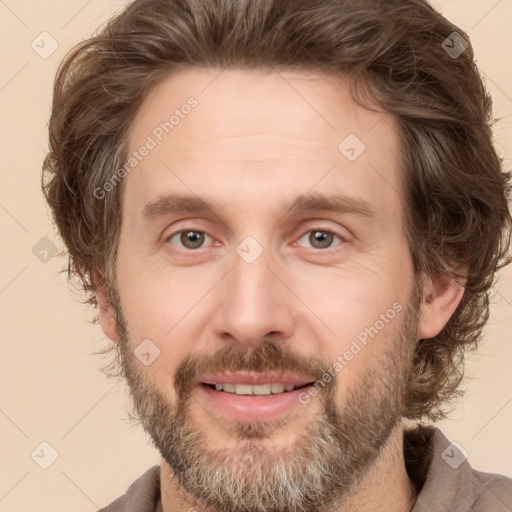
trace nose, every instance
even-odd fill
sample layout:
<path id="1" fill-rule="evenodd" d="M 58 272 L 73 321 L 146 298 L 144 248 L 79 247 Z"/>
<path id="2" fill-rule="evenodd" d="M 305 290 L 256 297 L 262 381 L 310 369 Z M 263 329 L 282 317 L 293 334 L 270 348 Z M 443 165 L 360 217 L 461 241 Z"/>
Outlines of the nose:
<path id="1" fill-rule="evenodd" d="M 275 339 L 286 339 L 293 334 L 295 327 L 295 312 L 293 308 L 293 294 L 286 285 L 286 280 L 279 276 L 279 270 L 268 259 L 265 251 L 254 261 L 250 263 L 235 253 L 233 267 L 223 281 L 218 290 L 220 304 L 214 314 L 213 325 L 216 335 L 226 340 L 250 346 L 256 346 L 271 335 Z"/>

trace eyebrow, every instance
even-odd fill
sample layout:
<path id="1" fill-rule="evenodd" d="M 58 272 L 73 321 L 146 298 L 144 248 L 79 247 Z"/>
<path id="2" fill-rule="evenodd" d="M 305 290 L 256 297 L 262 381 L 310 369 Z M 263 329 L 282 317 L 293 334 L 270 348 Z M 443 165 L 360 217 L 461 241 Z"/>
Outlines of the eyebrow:
<path id="1" fill-rule="evenodd" d="M 367 218 L 372 220 L 376 218 L 376 213 L 372 208 L 369 203 L 362 199 L 339 195 L 326 195 L 315 193 L 310 193 L 298 195 L 287 209 L 287 214 L 297 214 L 308 213 L 314 211 L 328 211 L 336 213 L 351 213 L 361 217 Z M 143 209 L 142 216 L 145 221 L 149 222 L 163 216 L 173 213 L 202 213 L 211 212 L 215 214 L 218 202 L 209 202 L 197 196 L 191 195 L 169 194 L 159 197 L 154 201 L 146 204 Z"/>

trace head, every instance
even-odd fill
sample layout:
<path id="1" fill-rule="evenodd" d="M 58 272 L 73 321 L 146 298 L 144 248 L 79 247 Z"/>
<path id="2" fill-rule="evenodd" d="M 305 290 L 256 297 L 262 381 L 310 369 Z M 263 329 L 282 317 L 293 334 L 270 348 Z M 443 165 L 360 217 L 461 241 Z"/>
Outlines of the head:
<path id="1" fill-rule="evenodd" d="M 99 319 L 117 357 L 106 373 L 128 380 L 140 421 L 186 491 L 214 508 L 229 504 L 241 510 L 307 510 L 342 498 L 380 454 L 400 420 L 435 420 L 446 416 L 446 406 L 459 392 L 465 352 L 476 347 L 489 314 L 489 296 L 497 270 L 507 263 L 511 221 L 506 196 L 510 178 L 492 144 L 492 103 L 478 72 L 468 37 L 423 1 L 257 1 L 144 0 L 133 3 L 67 56 L 56 77 L 50 132 L 50 149 L 43 168 L 43 189 L 69 254 L 69 271 L 99 310 Z M 297 379 L 296 402 L 283 414 L 216 415 L 210 376 L 232 372 L 270 373 Z M 441 43 L 456 30 L 469 46 L 456 59 L 445 52 Z M 140 364 L 138 346 L 152 354 L 150 365 Z M 239 499 L 250 490 L 255 500 Z"/>

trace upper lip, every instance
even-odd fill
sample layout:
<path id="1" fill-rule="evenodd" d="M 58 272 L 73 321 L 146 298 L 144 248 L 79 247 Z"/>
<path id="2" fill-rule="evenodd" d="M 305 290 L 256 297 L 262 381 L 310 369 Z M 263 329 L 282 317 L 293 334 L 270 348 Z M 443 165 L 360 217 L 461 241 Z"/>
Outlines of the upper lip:
<path id="1" fill-rule="evenodd" d="M 257 385 L 271 383 L 277 383 L 287 385 L 292 384 L 296 386 L 302 386 L 315 381 L 316 379 L 283 373 L 267 372 L 236 372 L 232 373 L 212 374 L 204 375 L 197 380 L 201 384 L 209 384 L 214 385 L 219 383 Z"/>

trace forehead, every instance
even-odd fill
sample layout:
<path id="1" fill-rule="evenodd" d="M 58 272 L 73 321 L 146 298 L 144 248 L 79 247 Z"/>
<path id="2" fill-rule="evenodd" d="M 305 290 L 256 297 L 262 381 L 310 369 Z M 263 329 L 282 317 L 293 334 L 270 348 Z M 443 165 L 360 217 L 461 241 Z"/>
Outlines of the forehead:
<path id="1" fill-rule="evenodd" d="M 280 159 L 284 156 L 281 151 L 289 145 L 294 147 L 294 151 L 303 146 L 305 155 L 312 142 L 326 150 L 325 157 L 338 148 L 338 142 L 349 133 L 357 133 L 364 142 L 374 141 L 372 145 L 378 150 L 379 136 L 384 131 L 389 132 L 395 130 L 391 116 L 387 116 L 380 130 L 372 134 L 376 124 L 381 124 L 384 112 L 374 112 L 357 105 L 350 96 L 347 78 L 299 70 L 276 70 L 266 69 L 256 70 L 187 68 L 174 72 L 153 88 L 142 104 L 131 128 L 129 140 L 132 150 L 159 126 L 169 120 L 174 113 L 184 107 L 191 97 L 198 102 L 189 115 L 177 112 L 172 121 L 172 137 L 165 137 L 167 146 L 184 147 L 193 147 L 195 153 L 212 155 L 212 151 L 219 149 L 220 138 L 231 151 L 221 156 L 235 160 L 242 153 L 244 158 L 260 156 L 270 158 L 275 147 L 279 145 Z M 259 136 L 275 139 L 275 143 L 266 148 L 261 147 Z M 257 152 L 253 156 L 246 153 L 252 148 Z M 386 140 L 380 149 L 384 149 L 388 144 Z M 193 122 L 199 116 L 201 122 Z M 294 152 L 291 157 L 301 155 Z"/>
<path id="2" fill-rule="evenodd" d="M 335 165 L 336 171 L 317 186 L 332 189 L 333 182 L 372 201 L 398 200 L 397 192 L 400 188 L 398 166 L 398 137 L 394 118 L 381 111 L 374 112 L 360 106 L 351 99 L 346 78 L 298 70 L 278 70 L 202 69 L 192 68 L 173 72 L 150 91 L 139 109 L 129 132 L 129 153 L 137 152 L 145 145 L 151 148 L 124 180 L 124 203 L 127 195 L 140 213 L 146 203 L 172 188 L 184 186 L 179 183 L 178 175 L 185 176 L 193 192 L 205 192 L 207 184 L 219 191 L 222 184 L 243 193 L 243 186 L 250 184 L 246 192 L 261 193 L 275 185 L 275 191 L 296 188 L 297 196 Z"/>

